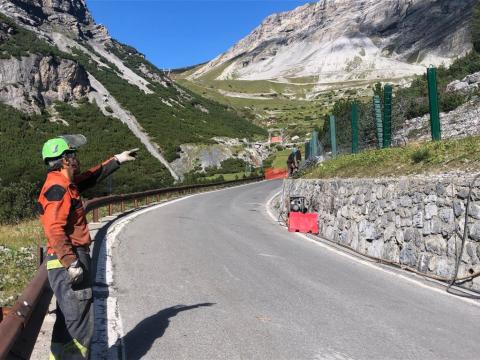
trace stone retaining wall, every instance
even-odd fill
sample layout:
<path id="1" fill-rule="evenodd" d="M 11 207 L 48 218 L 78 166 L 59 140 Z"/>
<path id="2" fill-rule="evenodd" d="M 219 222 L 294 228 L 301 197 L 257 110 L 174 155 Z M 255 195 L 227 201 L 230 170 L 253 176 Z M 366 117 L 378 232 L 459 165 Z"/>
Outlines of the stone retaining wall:
<path id="1" fill-rule="evenodd" d="M 346 179 L 324 180 L 285 180 L 284 189 L 284 198 L 291 196 L 305 196 L 310 203 L 311 210 L 318 212 L 320 235 L 330 240 L 346 245 L 360 253 L 391 261 L 414 268 L 422 272 L 450 278 L 454 271 L 456 255 L 459 251 L 464 227 L 465 211 L 469 185 L 474 176 L 467 177 L 454 174 L 439 176 L 401 178 L 397 179 Z M 468 237 L 459 272 L 460 277 L 480 270 L 480 179 L 473 190 L 469 216 Z M 480 277 L 463 284 L 469 288 L 480 289 Z M 461 235 L 455 236 L 456 230 Z"/>

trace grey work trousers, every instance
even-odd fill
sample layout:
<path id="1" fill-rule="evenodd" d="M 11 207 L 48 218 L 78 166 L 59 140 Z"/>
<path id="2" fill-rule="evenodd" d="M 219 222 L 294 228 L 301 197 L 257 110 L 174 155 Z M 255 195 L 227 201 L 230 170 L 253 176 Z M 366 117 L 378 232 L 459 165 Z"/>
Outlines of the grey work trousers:
<path id="1" fill-rule="evenodd" d="M 79 247 L 74 249 L 84 271 L 83 279 L 81 283 L 72 285 L 67 271 L 64 267 L 53 268 L 48 270 L 48 276 L 49 282 L 57 300 L 56 319 L 53 330 L 50 359 L 54 360 L 89 359 L 89 348 L 93 334 L 94 328 L 94 318 L 90 268 L 91 266 L 91 260 L 88 250 Z M 56 256 L 48 255 L 47 260 L 55 260 Z"/>

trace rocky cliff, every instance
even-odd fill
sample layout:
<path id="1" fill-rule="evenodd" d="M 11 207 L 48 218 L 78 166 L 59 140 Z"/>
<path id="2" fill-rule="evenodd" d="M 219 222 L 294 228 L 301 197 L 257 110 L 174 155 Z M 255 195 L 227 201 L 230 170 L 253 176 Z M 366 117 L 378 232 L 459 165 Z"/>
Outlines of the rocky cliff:
<path id="1" fill-rule="evenodd" d="M 46 56 L 32 55 L 27 57 L 7 59 L 0 59 L 0 82 L 3 86 L 0 89 L 0 101 L 21 110 L 31 112 L 40 113 L 41 109 L 57 101 L 61 101 L 65 102 L 78 100 L 87 95 L 91 88 L 85 70 L 74 61 L 62 59 L 57 59 L 51 56 Z"/>
<path id="2" fill-rule="evenodd" d="M 167 75 L 152 64 L 138 51 L 111 38 L 106 28 L 94 21 L 83 0 L 0 0 L 0 102 L 29 113 L 41 113 L 44 108 L 58 101 L 75 104 L 78 100 L 94 102 L 103 115 L 115 118 L 126 124 L 134 136 L 144 144 L 147 151 L 167 168 L 174 179 L 181 178 L 169 164 L 179 156 L 178 152 L 182 144 L 206 143 L 216 136 L 238 137 L 242 138 L 264 133 L 262 129 L 258 128 L 225 107 L 189 92 L 175 84 Z M 49 109 L 56 122 L 67 124 L 59 119 L 55 109 Z"/>
<path id="3" fill-rule="evenodd" d="M 427 65 L 434 64 L 447 64 L 472 48 L 468 25 L 475 0 L 450 1 L 449 0 L 321 0 L 297 8 L 291 11 L 272 15 L 266 18 L 260 26 L 226 52 L 200 68 L 190 78 L 199 78 L 215 68 L 220 74 L 216 79 L 236 79 L 243 80 L 276 79 L 283 82 L 287 78 L 318 77 L 316 90 L 320 90 L 330 83 L 335 82 L 359 80 L 395 79 L 424 72 Z"/>

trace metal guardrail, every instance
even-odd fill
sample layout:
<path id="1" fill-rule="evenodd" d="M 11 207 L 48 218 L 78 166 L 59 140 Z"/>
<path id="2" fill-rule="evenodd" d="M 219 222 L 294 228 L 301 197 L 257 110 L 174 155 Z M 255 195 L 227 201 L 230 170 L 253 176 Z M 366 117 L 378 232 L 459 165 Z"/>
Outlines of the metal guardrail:
<path id="1" fill-rule="evenodd" d="M 48 282 L 47 273 L 45 262 L 42 262 L 33 278 L 24 290 L 22 294 L 6 316 L 2 320 L 2 311 L 0 307 L 0 360 L 11 359 L 29 359 L 32 352 L 53 295 Z M 92 212 L 94 222 L 99 221 L 99 211 L 101 207 L 107 206 L 109 215 L 113 215 L 113 207 L 116 203 L 121 205 L 120 212 L 125 211 L 125 205 L 127 201 L 134 201 L 133 209 L 155 202 L 159 202 L 162 195 L 167 196 L 184 195 L 198 192 L 203 189 L 221 188 L 246 183 L 263 180 L 263 177 L 258 176 L 244 179 L 205 184 L 167 188 L 121 195 L 114 195 L 92 199 L 84 202 L 84 207 L 87 213 Z"/>

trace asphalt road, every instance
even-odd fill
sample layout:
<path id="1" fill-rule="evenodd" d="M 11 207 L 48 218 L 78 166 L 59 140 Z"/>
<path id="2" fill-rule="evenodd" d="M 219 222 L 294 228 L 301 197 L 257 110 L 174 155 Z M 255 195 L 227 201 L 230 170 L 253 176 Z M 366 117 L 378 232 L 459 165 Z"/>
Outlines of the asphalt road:
<path id="1" fill-rule="evenodd" d="M 327 360 L 366 359 L 480 359 L 480 307 L 431 290 L 337 254 L 288 232 L 273 222 L 266 212 L 264 203 L 282 184 L 278 182 L 264 182 L 256 184 L 195 196 L 152 211 L 135 218 L 120 234 L 114 253 L 115 283 L 124 333 L 123 341 L 128 359 L 323 359 Z"/>

